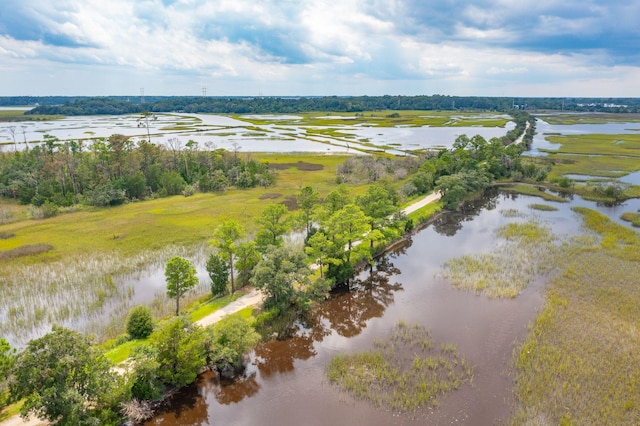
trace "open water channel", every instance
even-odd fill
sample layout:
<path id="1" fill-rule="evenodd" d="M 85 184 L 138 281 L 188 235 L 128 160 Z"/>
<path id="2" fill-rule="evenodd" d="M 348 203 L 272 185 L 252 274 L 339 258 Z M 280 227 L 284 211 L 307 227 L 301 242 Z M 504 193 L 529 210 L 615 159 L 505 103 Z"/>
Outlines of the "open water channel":
<path id="1" fill-rule="evenodd" d="M 496 229 L 511 221 L 522 221 L 535 216 L 559 235 L 575 234 L 581 231 L 580 220 L 569 208 L 579 205 L 597 209 L 618 222 L 621 212 L 640 208 L 639 200 L 633 200 L 622 206 L 606 207 L 577 198 L 566 203 L 552 203 L 558 211 L 534 211 L 528 205 L 542 202 L 536 197 L 503 194 L 493 188 L 481 199 L 459 212 L 443 215 L 431 225 L 414 235 L 404 246 L 380 258 L 373 271 L 362 271 L 348 291 L 337 292 L 314 312 L 309 324 L 299 326 L 297 334 L 291 339 L 262 344 L 252 352 L 245 373 L 233 381 L 220 380 L 214 373 L 205 373 L 192 385 L 167 402 L 160 413 L 145 425 L 348 425 L 397 425 L 452 424 L 483 425 L 507 423 L 513 406 L 512 379 L 509 375 L 510 360 L 516 343 L 525 337 L 528 325 L 542 305 L 545 279 L 541 278 L 514 299 L 502 300 L 455 289 L 439 275 L 443 262 L 454 257 L 490 251 L 497 244 Z M 369 350 L 375 339 L 386 339 L 399 320 L 428 326 L 437 345 L 443 342 L 454 343 L 463 357 L 475 367 L 473 380 L 440 400 L 438 408 L 421 411 L 414 417 L 392 413 L 346 395 L 329 383 L 324 369 L 335 354 Z M 513 208 L 524 214 L 517 217 L 503 213 Z"/>

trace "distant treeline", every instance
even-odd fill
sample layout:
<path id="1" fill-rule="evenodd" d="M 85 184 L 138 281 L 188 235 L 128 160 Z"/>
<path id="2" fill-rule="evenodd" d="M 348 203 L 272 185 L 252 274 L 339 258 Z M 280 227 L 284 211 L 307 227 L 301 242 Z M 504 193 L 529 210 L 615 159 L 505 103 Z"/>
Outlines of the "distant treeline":
<path id="1" fill-rule="evenodd" d="M 640 112 L 640 98 L 541 98 L 473 97 L 434 95 L 430 96 L 405 96 L 309 97 L 145 97 L 145 102 L 141 104 L 141 98 L 132 96 L 88 97 L 0 97 L 0 106 L 23 105 L 40 105 L 26 114 L 66 115 L 127 114 L 146 112 L 170 112 L 238 114 L 296 113 L 312 111 L 353 112 L 384 110 L 476 110 L 507 111 L 515 109 L 526 110 L 556 110 L 590 112 Z"/>

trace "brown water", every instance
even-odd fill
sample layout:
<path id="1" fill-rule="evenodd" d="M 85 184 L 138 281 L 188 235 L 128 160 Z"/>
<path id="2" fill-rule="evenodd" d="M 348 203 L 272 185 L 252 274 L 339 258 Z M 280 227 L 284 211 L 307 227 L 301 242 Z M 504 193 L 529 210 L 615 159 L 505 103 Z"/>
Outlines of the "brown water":
<path id="1" fill-rule="evenodd" d="M 348 290 L 337 293 L 314 312 L 308 325 L 299 324 L 298 333 L 292 339 L 263 344 L 254 351 L 245 372 L 235 381 L 222 381 L 213 373 L 203 374 L 197 382 L 172 399 L 148 425 L 441 425 L 449 424 L 486 425 L 507 423 L 513 406 L 512 391 L 513 382 L 508 372 L 515 342 L 524 338 L 529 323 L 543 303 L 541 279 L 513 300 L 497 300 L 454 289 L 437 275 L 444 260 L 461 255 L 489 251 L 496 242 L 495 229 L 506 223 L 523 219 L 506 217 L 499 210 L 515 208 L 524 213 L 534 213 L 526 206 L 541 199 L 493 193 L 461 213 L 447 215 L 412 237 L 408 244 L 380 259 L 373 271 L 363 271 Z M 391 413 L 344 394 L 328 383 L 325 373 L 326 365 L 335 354 L 369 350 L 374 339 L 385 339 L 398 320 L 422 324 L 429 328 L 436 342 L 452 342 L 475 369 L 473 380 L 441 399 L 438 408 L 421 411 L 415 419 Z M 561 209 L 556 212 L 534 212 L 558 232 L 575 233 L 580 225 L 567 204 L 553 204 Z"/>

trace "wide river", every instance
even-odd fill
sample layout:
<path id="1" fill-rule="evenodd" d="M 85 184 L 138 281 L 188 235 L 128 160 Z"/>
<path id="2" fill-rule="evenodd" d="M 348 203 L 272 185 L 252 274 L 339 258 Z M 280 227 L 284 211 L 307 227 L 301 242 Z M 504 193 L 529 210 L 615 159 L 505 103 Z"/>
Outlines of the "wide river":
<path id="1" fill-rule="evenodd" d="M 372 272 L 363 271 L 349 290 L 337 293 L 314 312 L 311 324 L 300 326 L 296 336 L 288 340 L 263 344 L 252 352 L 245 372 L 238 380 L 225 382 L 212 373 L 203 374 L 196 383 L 175 396 L 148 425 L 392 425 L 454 424 L 483 425 L 507 423 L 513 407 L 512 389 L 513 385 L 509 370 L 514 344 L 525 336 L 528 324 L 534 319 L 543 302 L 544 279 L 539 279 L 516 298 L 507 300 L 490 299 L 485 296 L 455 289 L 439 275 L 443 262 L 456 256 L 486 252 L 497 244 L 496 229 L 511 221 L 521 221 L 535 216 L 560 236 L 580 232 L 580 220 L 569 208 L 578 204 L 599 210 L 617 221 L 621 212 L 639 209 L 640 200 L 633 200 L 622 206 L 604 207 L 577 198 L 569 203 L 551 203 L 559 210 L 548 212 L 534 211 L 528 205 L 541 202 L 540 198 L 503 194 L 491 189 L 486 196 L 461 212 L 443 215 L 436 222 L 414 235 L 406 245 L 380 259 Z M 324 369 L 335 354 L 369 350 L 375 339 L 385 339 L 399 320 L 424 325 L 430 329 L 437 344 L 444 342 L 454 343 L 463 357 L 474 366 L 473 381 L 442 398 L 438 407 L 424 411 L 414 418 L 389 412 L 352 398 L 328 383 Z M 515 208 L 524 215 L 504 214 Z"/>

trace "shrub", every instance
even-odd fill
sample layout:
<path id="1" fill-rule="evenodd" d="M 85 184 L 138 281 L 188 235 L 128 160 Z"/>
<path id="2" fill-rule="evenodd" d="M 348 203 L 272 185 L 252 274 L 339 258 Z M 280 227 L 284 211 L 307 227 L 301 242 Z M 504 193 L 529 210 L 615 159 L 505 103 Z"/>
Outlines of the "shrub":
<path id="1" fill-rule="evenodd" d="M 142 339 L 147 337 L 153 332 L 153 318 L 150 309 L 146 306 L 136 306 L 130 311 L 126 326 L 127 331 L 132 338 L 137 339 Z"/>

